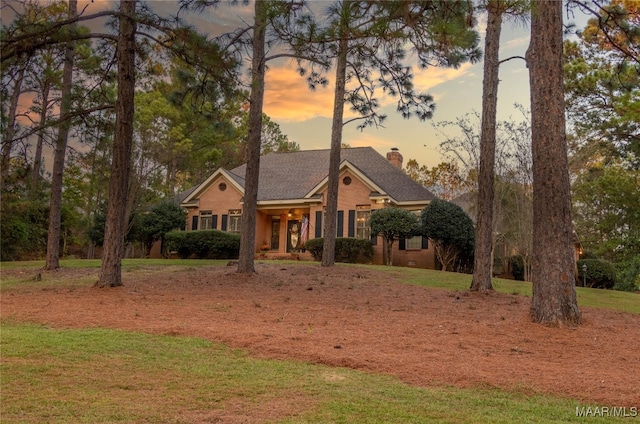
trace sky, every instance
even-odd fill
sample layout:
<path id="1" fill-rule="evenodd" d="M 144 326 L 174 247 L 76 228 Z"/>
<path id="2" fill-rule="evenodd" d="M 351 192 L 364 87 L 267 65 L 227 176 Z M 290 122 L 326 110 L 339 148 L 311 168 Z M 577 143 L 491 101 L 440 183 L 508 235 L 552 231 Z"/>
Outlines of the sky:
<path id="1" fill-rule="evenodd" d="M 388 115 L 383 128 L 368 127 L 363 131 L 357 129 L 358 122 L 354 122 L 343 127 L 342 142 L 354 147 L 371 146 L 384 156 L 392 148 L 398 148 L 406 164 L 409 159 L 416 159 L 420 165 L 432 167 L 445 160 L 438 147 L 445 137 L 433 128 L 433 123 L 444 121 L 454 121 L 465 114 L 481 111 L 483 65 L 481 61 L 475 64 L 465 63 L 459 69 L 445 68 L 430 68 L 423 70 L 414 67 L 414 84 L 416 91 L 429 93 L 434 98 L 436 106 L 433 119 L 421 122 L 415 117 L 407 120 L 397 113 L 394 98 L 383 98 L 380 113 Z M 282 131 L 303 150 L 330 148 L 335 74 L 333 69 L 327 73 L 329 86 L 310 91 L 305 80 L 297 74 L 295 63 L 285 62 L 270 65 L 265 79 L 264 111 L 271 119 L 279 124 Z M 529 106 L 528 73 L 524 61 L 520 59 L 506 62 L 501 66 L 498 99 L 498 119 L 518 118 L 519 113 L 514 107 L 515 103 Z M 529 43 L 529 25 L 506 22 L 502 32 L 500 54 L 500 59 L 524 55 Z M 209 12 L 217 24 L 243 20 L 252 22 L 253 5 L 244 7 L 220 8 Z M 477 28 L 481 36 L 480 47 L 484 49 L 484 23 L 481 18 Z M 203 28 L 208 19 L 206 15 L 200 17 Z M 320 4 L 329 2 L 320 0 L 311 0 L 312 3 Z M 345 118 L 352 116 L 346 105 Z"/>
<path id="2" fill-rule="evenodd" d="M 406 163 L 413 158 L 420 164 L 433 167 L 445 160 L 438 146 L 446 137 L 434 128 L 435 123 L 455 120 L 459 117 L 476 112 L 481 113 L 483 66 L 482 60 L 475 64 L 465 63 L 459 69 L 445 68 L 430 68 L 423 70 L 414 67 L 414 85 L 417 91 L 426 91 L 434 98 L 436 106 L 433 119 L 421 122 L 417 118 L 405 119 L 396 112 L 394 98 L 382 98 L 380 113 L 388 115 L 383 128 L 367 127 L 363 132 L 357 129 L 357 122 L 344 126 L 342 142 L 354 147 L 371 146 L 384 156 L 392 148 L 398 148 Z M 297 142 L 302 150 L 330 148 L 331 123 L 333 106 L 334 69 L 327 72 L 328 86 L 311 91 L 307 86 L 305 79 L 299 76 L 294 63 L 282 61 L 268 64 L 265 85 L 264 112 L 277 123 L 290 140 Z M 521 115 L 514 105 L 521 104 L 527 109 L 530 103 L 528 73 L 524 60 L 514 59 L 500 65 L 500 84 L 498 92 L 498 120 L 512 119 L 521 120 Z M 214 36 L 253 23 L 253 4 L 229 6 L 224 2 L 219 6 L 183 16 L 204 33 Z M 515 56 L 524 56 L 529 43 L 529 27 L 527 23 L 506 21 L 503 25 L 500 47 L 500 60 Z M 94 13 L 100 10 L 117 8 L 117 2 L 110 0 L 79 0 L 79 10 L 86 6 L 85 13 Z M 153 0 L 147 2 L 157 14 L 175 14 L 177 2 L 172 0 Z M 485 23 L 481 15 L 477 28 L 481 37 L 479 45 L 484 50 Z M 578 29 L 586 24 L 586 17 L 571 18 L 564 21 L 576 22 Z M 329 4 L 329 0 L 309 0 L 313 8 Z M 455 128 L 449 127 L 446 135 L 456 135 Z M 344 118 L 353 117 L 346 105 Z"/>
<path id="3" fill-rule="evenodd" d="M 432 124 L 445 121 L 454 121 L 459 117 L 476 112 L 481 112 L 482 95 L 483 61 L 474 64 L 466 63 L 457 69 L 445 68 L 414 69 L 414 84 L 417 91 L 425 91 L 432 95 L 436 104 L 433 119 L 421 122 L 417 118 L 405 119 L 397 113 L 394 99 L 384 99 L 380 112 L 387 115 L 383 128 L 367 127 L 363 132 L 357 129 L 357 122 L 346 125 L 343 129 L 342 142 L 354 147 L 371 146 L 384 156 L 392 148 L 398 148 L 403 155 L 405 165 L 409 159 L 414 159 L 421 165 L 433 167 L 445 160 L 438 146 L 445 138 Z M 331 126 L 333 99 L 334 69 L 328 72 L 329 85 L 325 88 L 318 88 L 314 91 L 309 90 L 304 79 L 297 74 L 294 63 L 270 64 L 265 81 L 264 111 L 271 119 L 279 124 L 282 131 L 303 150 L 330 148 Z M 528 73 L 524 59 L 514 59 L 500 65 L 498 100 L 498 120 L 521 119 L 521 113 L 515 108 L 515 104 L 523 105 L 527 111 L 530 103 Z M 529 44 L 529 27 L 527 23 L 506 21 L 503 26 L 500 44 L 500 60 L 515 56 L 524 56 Z M 205 26 L 210 18 L 218 24 L 243 20 L 252 23 L 253 5 L 244 7 L 220 8 L 209 12 L 210 17 L 200 16 Z M 481 37 L 480 46 L 484 51 L 485 21 L 480 17 L 477 28 Z M 576 22 L 579 28 L 585 27 L 586 17 L 565 19 L 565 22 Z M 310 0 L 316 4 L 329 4 L 323 0 Z M 455 128 L 450 129 L 446 135 L 455 135 Z M 351 116 L 346 105 L 344 118 Z"/>

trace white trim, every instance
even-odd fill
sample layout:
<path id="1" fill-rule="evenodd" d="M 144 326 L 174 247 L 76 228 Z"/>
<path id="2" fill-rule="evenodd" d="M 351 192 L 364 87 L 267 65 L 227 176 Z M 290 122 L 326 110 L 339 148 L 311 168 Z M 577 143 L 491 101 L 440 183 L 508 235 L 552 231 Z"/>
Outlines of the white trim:
<path id="1" fill-rule="evenodd" d="M 430 200 L 424 201 L 426 200 L 413 200 L 411 201 L 407 201 L 397 202 L 395 203 L 399 206 L 407 207 L 412 206 L 422 206 L 423 208 L 427 206 L 431 201 Z"/>
<path id="2" fill-rule="evenodd" d="M 283 205 L 292 206 L 308 207 L 311 204 L 321 203 L 323 201 L 322 197 L 316 197 L 308 199 L 304 198 L 300 199 L 293 199 L 271 200 L 266 200 L 258 201 L 257 204 L 261 209 L 278 209 L 283 207 Z"/>
<path id="3" fill-rule="evenodd" d="M 377 192 L 384 196 L 388 194 L 380 187 L 376 184 L 369 178 L 362 173 L 357 167 L 347 160 L 343 160 L 340 165 L 339 172 L 339 177 L 342 177 L 347 170 L 351 171 L 355 176 L 373 192 Z M 305 198 L 309 198 L 321 192 L 324 187 L 328 185 L 328 175 L 324 178 L 305 195 Z"/>
<path id="4" fill-rule="evenodd" d="M 220 176 L 225 179 L 225 181 L 233 186 L 240 194 L 244 195 L 244 189 L 231 175 L 228 171 L 222 168 L 219 168 L 209 177 L 202 183 L 190 194 L 182 201 L 181 205 L 189 206 L 189 203 L 197 199 L 207 190 L 208 190 L 212 183 Z"/>

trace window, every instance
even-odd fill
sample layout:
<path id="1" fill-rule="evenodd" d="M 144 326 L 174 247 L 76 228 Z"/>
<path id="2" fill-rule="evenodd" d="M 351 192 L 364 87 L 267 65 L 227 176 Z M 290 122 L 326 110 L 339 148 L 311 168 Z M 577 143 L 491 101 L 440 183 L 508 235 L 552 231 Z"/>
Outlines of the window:
<path id="1" fill-rule="evenodd" d="M 423 248 L 423 237 L 420 235 L 409 238 L 405 240 L 405 249 L 408 250 L 419 250 Z M 418 216 L 419 219 L 422 211 L 413 211 L 414 214 Z"/>
<path id="2" fill-rule="evenodd" d="M 370 219 L 371 211 L 369 205 L 364 205 L 360 206 L 357 206 L 356 215 L 356 238 L 361 239 L 370 239 L 371 237 Z"/>
<path id="3" fill-rule="evenodd" d="M 241 225 L 242 211 L 239 209 L 235 209 L 233 210 L 229 210 L 229 219 L 228 224 L 227 231 L 236 233 L 240 233 L 241 229 Z"/>
<path id="4" fill-rule="evenodd" d="M 210 210 L 202 210 L 204 211 L 200 211 L 200 222 L 199 229 L 202 230 L 208 230 L 212 229 L 212 211 Z"/>
<path id="5" fill-rule="evenodd" d="M 415 236 L 408 239 L 406 239 L 405 246 L 406 250 L 418 250 L 422 249 L 422 236 Z"/>

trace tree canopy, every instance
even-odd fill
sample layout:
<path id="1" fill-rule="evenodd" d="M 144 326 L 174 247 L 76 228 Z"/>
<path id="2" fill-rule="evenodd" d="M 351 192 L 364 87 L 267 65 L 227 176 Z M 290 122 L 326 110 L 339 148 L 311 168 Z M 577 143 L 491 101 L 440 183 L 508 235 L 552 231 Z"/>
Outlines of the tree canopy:
<path id="1" fill-rule="evenodd" d="M 475 243 L 475 231 L 473 222 L 461 207 L 450 202 L 438 199 L 434 199 L 421 213 L 422 231 L 433 243 L 436 255 L 442 266 L 443 271 L 451 270 L 456 260 L 472 257 Z"/>
<path id="2" fill-rule="evenodd" d="M 392 265 L 392 248 L 395 241 L 404 238 L 409 238 L 421 234 L 419 219 L 416 214 L 408 210 L 396 207 L 389 207 L 372 211 L 369 221 L 372 235 L 381 235 L 385 242 L 386 251 L 385 254 L 385 265 Z"/>

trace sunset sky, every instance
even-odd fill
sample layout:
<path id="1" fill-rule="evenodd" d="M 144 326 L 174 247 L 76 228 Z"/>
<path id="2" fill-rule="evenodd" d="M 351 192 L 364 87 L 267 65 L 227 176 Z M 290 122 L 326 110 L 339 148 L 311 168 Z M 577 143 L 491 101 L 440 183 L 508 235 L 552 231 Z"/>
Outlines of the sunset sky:
<path id="1" fill-rule="evenodd" d="M 444 137 L 433 128 L 434 122 L 453 121 L 467 113 L 481 112 L 483 62 L 472 64 L 466 63 L 458 69 L 432 68 L 425 70 L 414 68 L 414 84 L 418 91 L 426 91 L 435 98 L 436 108 L 433 120 L 421 122 L 416 118 L 405 120 L 396 112 L 394 99 L 384 99 L 381 112 L 388 116 L 383 128 L 368 128 L 363 131 L 357 130 L 357 123 L 351 123 L 343 128 L 343 142 L 353 147 L 371 146 L 384 155 L 393 147 L 399 148 L 406 164 L 409 159 L 416 159 L 421 165 L 434 166 L 444 160 L 438 148 Z M 264 103 L 264 112 L 277 122 L 289 139 L 298 143 L 303 150 L 330 148 L 331 120 L 333 104 L 333 87 L 335 71 L 331 70 L 327 75 L 330 84 L 326 87 L 311 91 L 307 88 L 305 80 L 297 74 L 293 63 L 271 63 L 266 76 L 266 89 Z M 500 68 L 500 84 L 498 96 L 498 119 L 510 119 L 521 120 L 521 114 L 513 105 L 517 103 L 528 109 L 530 101 L 528 73 L 524 60 L 516 59 L 502 64 Z M 524 56 L 529 43 L 529 25 L 507 21 L 503 25 L 500 53 L 500 59 L 516 56 Z M 198 26 L 203 28 L 213 21 L 213 27 L 231 22 L 253 22 L 253 5 L 228 7 L 222 6 L 198 16 Z M 478 27 L 481 36 L 480 47 L 484 49 L 485 22 L 481 17 Z M 578 17 L 577 28 L 583 28 L 587 18 Z M 324 0 L 311 0 L 312 6 L 330 3 Z M 345 117 L 349 115 L 348 104 L 345 108 Z M 453 128 L 449 134 L 456 135 Z M 573 18 L 564 21 L 577 21 Z"/>
<path id="2" fill-rule="evenodd" d="M 435 98 L 436 108 L 433 120 L 421 122 L 416 118 L 405 120 L 395 110 L 395 99 L 380 98 L 382 105 L 381 112 L 388 116 L 383 128 L 370 127 L 362 131 L 356 130 L 357 123 L 351 123 L 343 128 L 343 142 L 353 147 L 371 146 L 384 155 L 393 147 L 399 148 L 406 164 L 409 159 L 416 159 L 421 165 L 434 166 L 444 160 L 438 148 L 444 137 L 433 128 L 433 122 L 452 121 L 466 114 L 481 111 L 483 62 L 473 64 L 465 63 L 458 69 L 442 68 L 414 69 L 414 85 L 418 91 L 426 91 Z M 280 125 L 281 130 L 293 141 L 297 142 L 303 150 L 330 148 L 331 118 L 333 106 L 333 95 L 334 69 L 328 72 L 329 86 L 312 91 L 307 88 L 305 79 L 297 75 L 295 63 L 281 61 L 268 64 L 264 105 L 264 112 Z M 512 115 L 517 121 L 522 118 L 514 106 L 516 102 L 528 109 L 529 103 L 528 72 L 523 60 L 515 59 L 501 65 L 498 98 L 498 119 L 507 119 Z M 182 16 L 202 32 L 214 36 L 253 23 L 253 4 L 229 6 L 227 2 L 221 2 L 221 6 Z M 507 22 L 503 25 L 500 53 L 500 59 L 516 56 L 524 56 L 529 43 L 529 24 Z M 118 2 L 111 0 L 80 0 L 79 9 L 86 7 L 85 14 L 94 13 L 102 9 L 113 9 L 118 7 Z M 172 0 L 157 0 L 147 2 L 155 12 L 161 15 L 175 15 L 177 2 Z M 316 9 L 330 4 L 328 0 L 312 0 L 308 3 Z M 480 47 L 484 48 L 484 22 L 481 17 L 478 27 L 481 36 Z M 576 23 L 578 28 L 583 28 L 587 20 L 582 16 Z M 346 105 L 345 117 L 353 116 Z M 447 133 L 454 136 L 456 131 L 452 127 Z"/>

